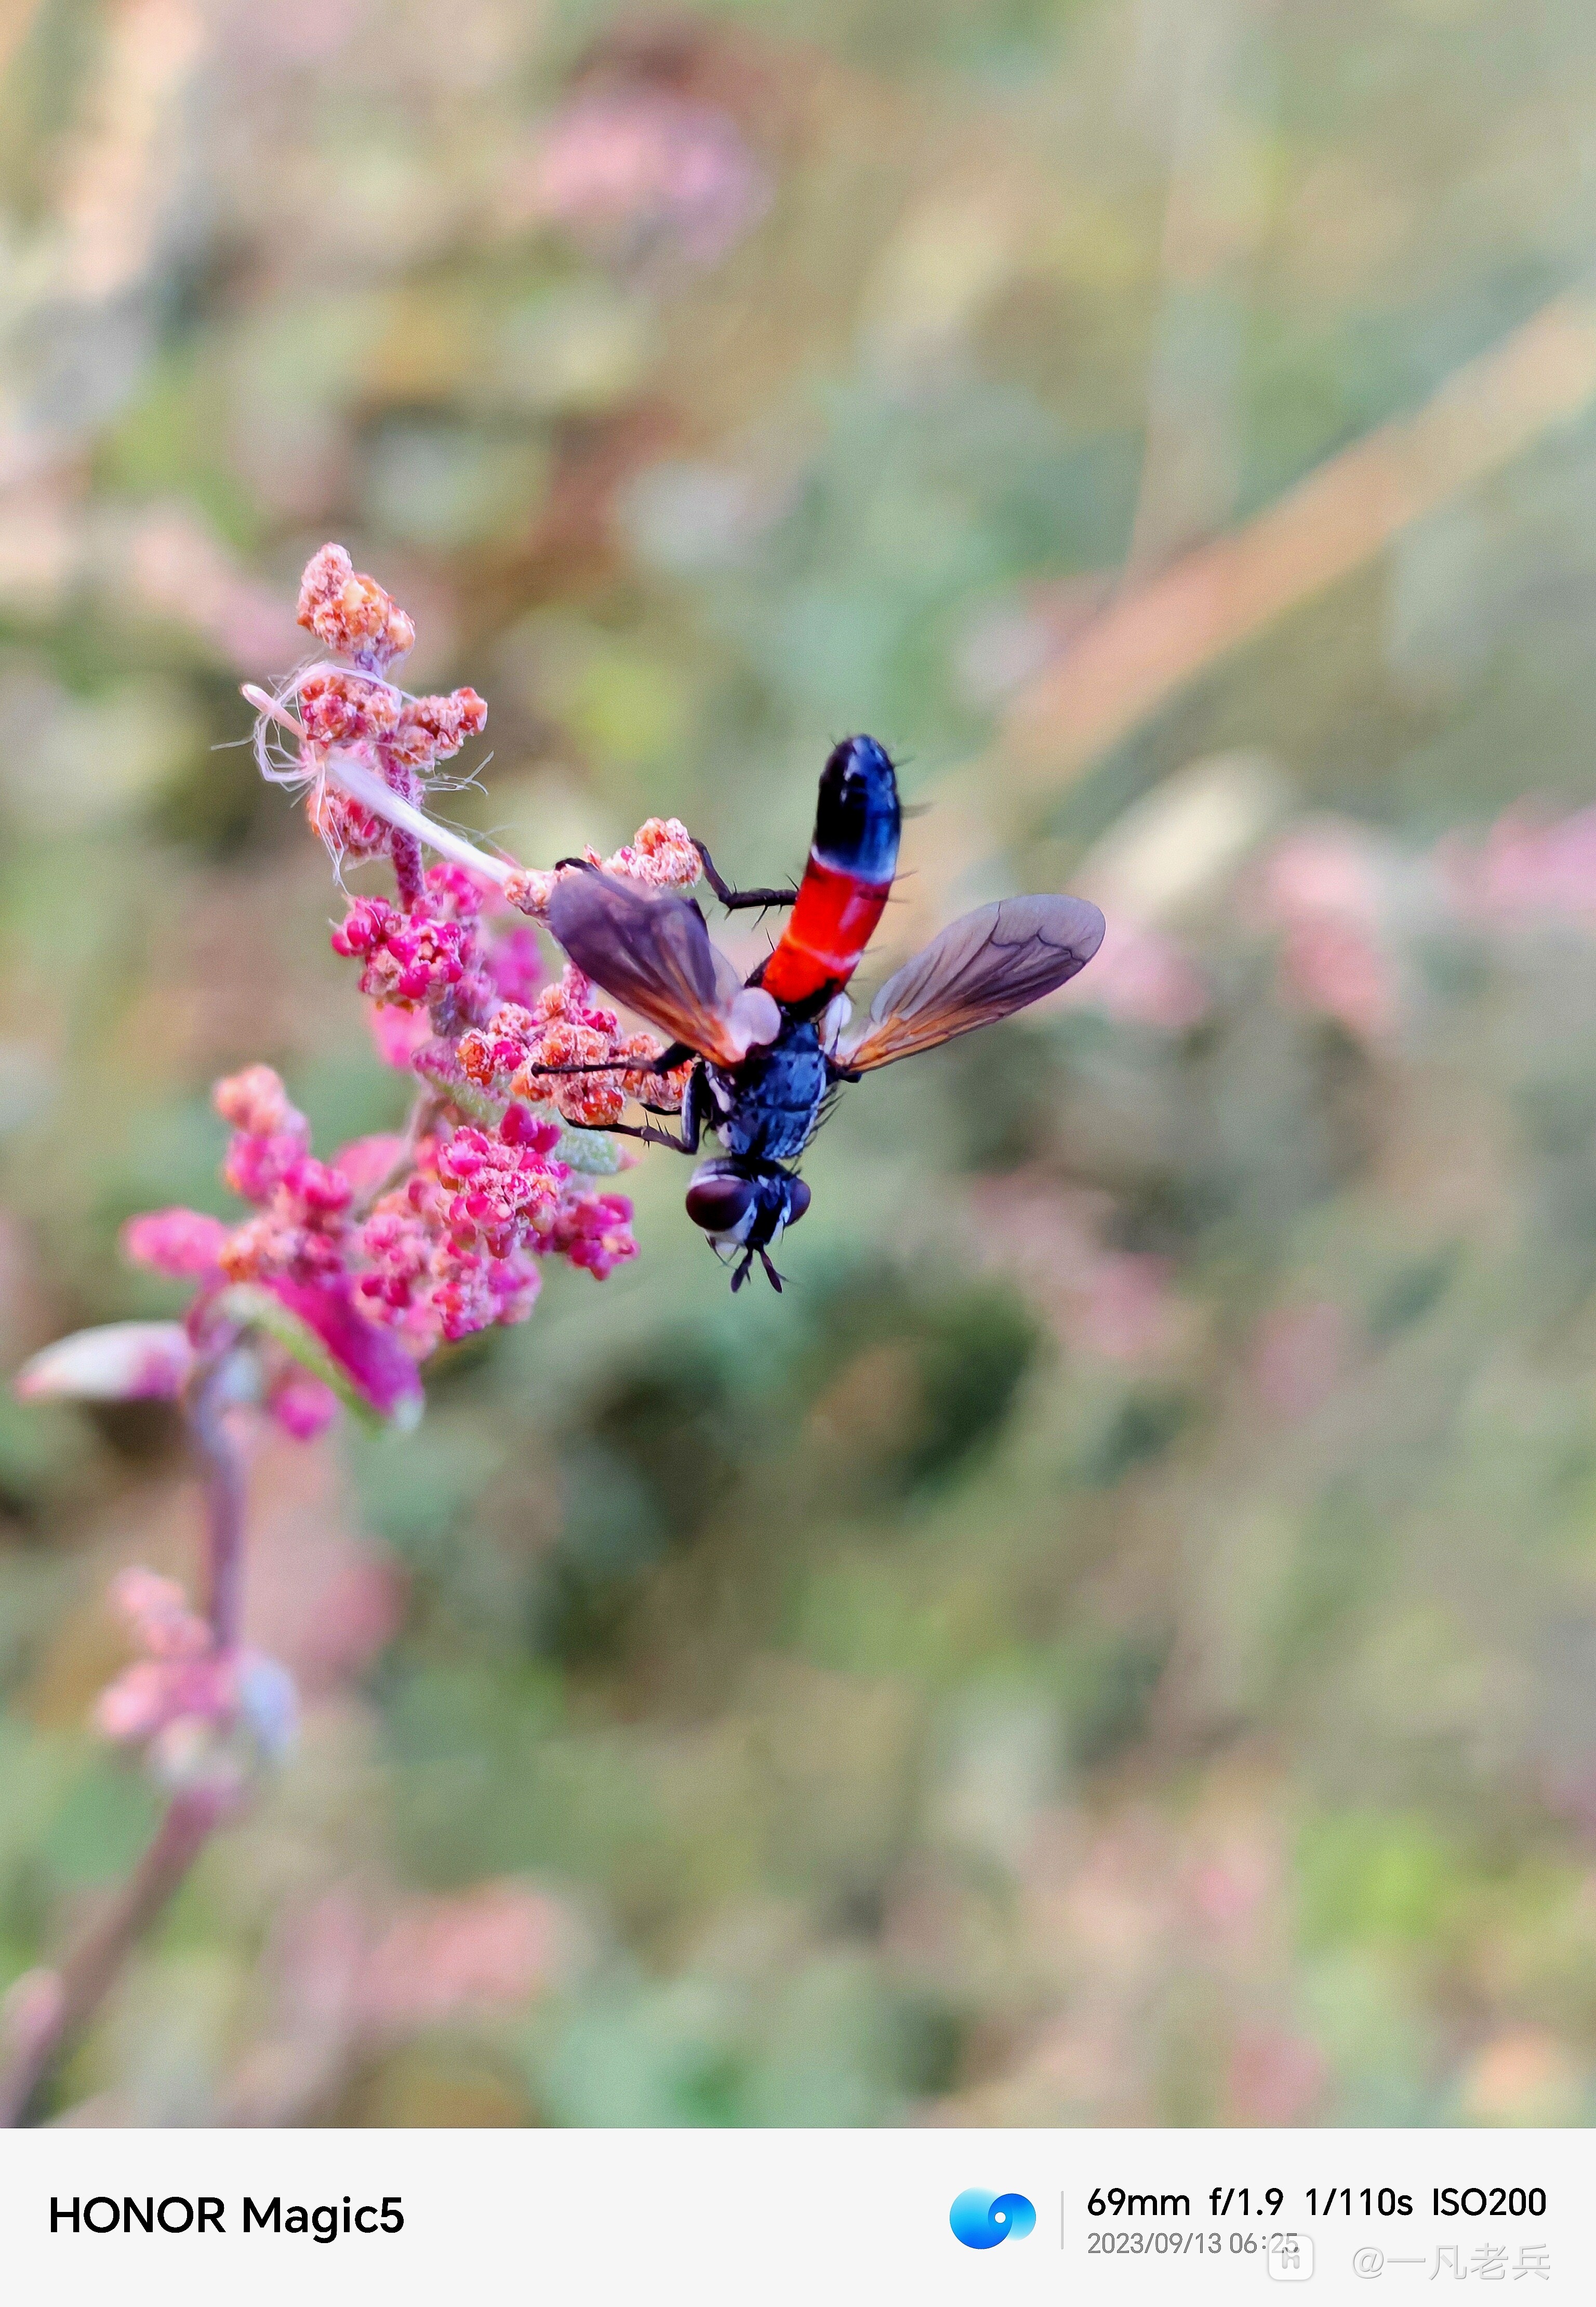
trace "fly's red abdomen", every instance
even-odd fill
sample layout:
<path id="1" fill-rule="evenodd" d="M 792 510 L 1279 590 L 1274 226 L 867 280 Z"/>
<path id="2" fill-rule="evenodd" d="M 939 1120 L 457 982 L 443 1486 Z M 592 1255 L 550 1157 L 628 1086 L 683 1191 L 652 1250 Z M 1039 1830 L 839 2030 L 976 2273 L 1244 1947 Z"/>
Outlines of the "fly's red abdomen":
<path id="1" fill-rule="evenodd" d="M 779 1003 L 799 1003 L 828 985 L 839 986 L 852 975 L 880 918 L 891 885 L 862 882 L 857 876 L 829 865 L 811 852 L 796 901 L 782 938 L 763 971 L 760 983 Z"/>
<path id="2" fill-rule="evenodd" d="M 783 936 L 759 976 L 761 984 L 779 1003 L 796 1004 L 846 984 L 874 931 L 889 894 L 897 865 L 901 815 L 893 766 L 884 749 L 870 737 L 856 736 L 835 747 L 821 777 L 813 843 L 802 884 Z"/>

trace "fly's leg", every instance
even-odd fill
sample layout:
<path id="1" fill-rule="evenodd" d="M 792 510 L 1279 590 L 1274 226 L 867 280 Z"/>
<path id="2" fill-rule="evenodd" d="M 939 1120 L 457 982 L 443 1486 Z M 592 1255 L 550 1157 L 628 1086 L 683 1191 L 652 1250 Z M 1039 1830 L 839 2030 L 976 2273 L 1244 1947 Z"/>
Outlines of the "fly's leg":
<path id="1" fill-rule="evenodd" d="M 651 1107 L 645 1099 L 637 1101 L 645 1112 L 679 1115 L 681 1125 L 681 1150 L 697 1154 L 707 1117 L 701 1090 L 701 1068 L 696 1068 L 689 1080 L 687 1090 L 679 1109 Z"/>
<path id="2" fill-rule="evenodd" d="M 645 1144 L 660 1145 L 687 1154 L 698 1154 L 706 1117 L 701 1063 L 693 1069 L 681 1110 L 681 1136 L 676 1136 L 646 1123 L 639 1127 L 620 1123 L 582 1123 L 562 1118 L 562 1127 L 609 1135 L 622 1134 L 636 1137 Z M 612 1066 L 579 1066 L 539 1070 L 563 1074 L 619 1070 Z M 662 1058 L 652 1066 L 626 1068 L 638 1071 L 669 1071 Z M 672 1110 L 643 1106 L 645 1111 L 667 1115 Z"/>
<path id="3" fill-rule="evenodd" d="M 598 1073 L 668 1074 L 696 1053 L 688 1043 L 675 1042 L 653 1059 L 644 1059 L 614 1056 L 603 1060 L 576 1062 L 569 1065 L 541 1067 L 528 1066 L 525 1070 L 535 1076 L 552 1076 Z"/>
<path id="4" fill-rule="evenodd" d="M 704 1068 L 701 1061 L 690 1075 L 680 1111 L 681 1136 L 684 1150 L 696 1154 L 699 1147 L 703 1128 L 711 1118 Z"/>
<path id="5" fill-rule="evenodd" d="M 738 891 L 726 883 L 716 869 L 705 844 L 694 838 L 692 845 L 699 855 L 706 879 L 726 911 L 791 906 L 797 895 L 796 884 L 782 889 L 764 888 Z M 590 858 L 570 856 L 555 860 L 552 870 L 572 868 L 596 873 L 601 870 Z"/>
<path id="6" fill-rule="evenodd" d="M 696 1142 L 687 1143 L 665 1130 L 656 1128 L 647 1123 L 640 1127 L 618 1123 L 591 1123 L 573 1121 L 562 1117 L 561 1125 L 562 1128 L 595 1134 L 630 1136 L 646 1144 L 663 1146 L 690 1155 L 698 1150 Z"/>
<path id="7" fill-rule="evenodd" d="M 750 1277 L 755 1251 L 751 1248 L 745 1251 L 733 1275 L 731 1289 L 734 1295 L 737 1292 Z M 758 1253 L 771 1285 L 778 1295 L 783 1291 L 783 1280 L 773 1265 L 767 1252 L 761 1249 Z"/>
<path id="8" fill-rule="evenodd" d="M 707 847 L 702 842 L 694 839 L 693 845 L 698 853 L 706 879 L 722 905 L 728 911 L 783 907 L 792 905 L 796 896 L 795 886 L 785 889 L 765 888 L 737 890 L 726 883 L 716 869 Z"/>

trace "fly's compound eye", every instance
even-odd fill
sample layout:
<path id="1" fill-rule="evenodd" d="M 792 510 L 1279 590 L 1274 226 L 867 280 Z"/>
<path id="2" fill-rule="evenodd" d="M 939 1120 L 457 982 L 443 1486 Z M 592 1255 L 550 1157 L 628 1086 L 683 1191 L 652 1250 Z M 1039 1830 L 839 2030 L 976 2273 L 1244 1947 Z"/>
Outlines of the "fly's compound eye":
<path id="1" fill-rule="evenodd" d="M 788 1181 L 785 1223 L 791 1225 L 802 1218 L 810 1205 L 811 1198 L 811 1189 L 802 1179 L 794 1177 Z"/>
<path id="2" fill-rule="evenodd" d="M 703 1230 L 716 1236 L 735 1235 L 746 1225 L 755 1203 L 755 1188 L 750 1180 L 733 1173 L 712 1173 L 695 1177 L 686 1194 L 686 1209 L 691 1219 Z"/>

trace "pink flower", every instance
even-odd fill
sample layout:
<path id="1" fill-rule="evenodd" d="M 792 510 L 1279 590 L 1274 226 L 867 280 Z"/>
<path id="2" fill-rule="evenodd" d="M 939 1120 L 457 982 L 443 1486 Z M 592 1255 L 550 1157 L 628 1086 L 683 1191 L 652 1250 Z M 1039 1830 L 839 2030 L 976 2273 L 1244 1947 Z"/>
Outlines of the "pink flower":
<path id="1" fill-rule="evenodd" d="M 550 1156 L 559 1131 L 511 1106 L 496 1137 L 471 1127 L 419 1144 L 408 1184 L 381 1197 L 361 1231 L 360 1251 L 365 1268 L 359 1285 L 369 1317 L 392 1325 L 423 1351 L 440 1337 L 452 1341 L 489 1325 L 526 1318 L 541 1282 L 532 1257 L 554 1248 L 551 1230 L 570 1172 Z"/>
<path id="2" fill-rule="evenodd" d="M 1309 2121 L 1327 2080 L 1325 2060 L 1315 2045 L 1302 2037 L 1278 2028 L 1255 2029 L 1244 2035 L 1232 2054 L 1228 2074 L 1226 2119 L 1234 2124 L 1272 2130 Z"/>
<path id="3" fill-rule="evenodd" d="M 308 1330 L 325 1351 L 331 1363 L 365 1402 L 382 1418 L 406 1419 L 419 1414 L 422 1400 L 421 1382 L 414 1361 L 388 1333 L 365 1318 L 357 1309 L 348 1281 L 342 1274 L 322 1283 L 301 1282 L 285 1275 L 270 1278 L 264 1284 L 287 1313 Z"/>
<path id="4" fill-rule="evenodd" d="M 121 1231 L 120 1246 L 129 1262 L 175 1277 L 199 1278 L 215 1271 L 229 1231 L 221 1220 L 179 1206 L 147 1214 L 130 1219 Z"/>
<path id="5" fill-rule="evenodd" d="M 1374 842 L 1360 828 L 1327 821 L 1296 830 L 1279 844 L 1265 864 L 1262 885 L 1263 917 L 1282 932 L 1281 976 L 1288 999 L 1334 1018 L 1357 1039 L 1375 1042 L 1389 1037 L 1398 1020 L 1397 977 L 1383 929 L 1383 895 Z"/>
<path id="6" fill-rule="evenodd" d="M 312 558 L 303 575 L 297 611 L 298 624 L 314 632 L 326 647 L 362 665 L 379 668 L 408 652 L 415 641 L 414 623 L 373 579 L 354 572 L 349 554 L 340 546 L 329 543 Z"/>
<path id="7" fill-rule="evenodd" d="M 208 1623 L 192 1609 L 180 1585 L 143 1568 L 122 1572 L 110 1592 L 142 1655 L 106 1688 L 95 1706 L 95 1723 L 102 1735 L 120 1744 L 148 1746 L 167 1775 L 192 1776 L 197 1767 L 213 1767 L 219 1758 L 218 1740 L 240 1730 L 261 1759 L 279 1755 L 293 1735 L 296 1709 L 291 1681 L 275 1662 L 253 1652 L 219 1649 Z"/>
<path id="8" fill-rule="evenodd" d="M 676 819 L 650 819 L 639 829 L 631 843 L 623 845 L 605 859 L 591 845 L 582 853 L 588 864 L 657 889 L 686 889 L 701 879 L 702 862 L 696 846 L 683 824 Z M 506 877 L 502 885 L 505 902 L 536 920 L 546 920 L 550 899 L 563 873 L 576 867 L 543 870 L 515 868 Z M 530 985 L 519 992 L 503 985 L 500 989 L 510 999 L 526 999 Z"/>
<path id="9" fill-rule="evenodd" d="M 195 1284 L 184 1322 L 115 1324 L 60 1341 L 23 1369 L 17 1388 L 27 1398 L 180 1399 L 208 1467 L 206 1617 L 169 1580 L 133 1569 L 113 1589 L 139 1653 L 100 1694 L 95 1718 L 106 1737 L 138 1747 L 173 1794 L 152 1854 L 170 1877 L 293 1736 L 297 1694 L 285 1667 L 239 1644 L 245 1547 L 237 1413 L 262 1401 L 284 1433 L 305 1441 L 324 1430 L 340 1404 L 402 1425 L 421 1413 L 420 1364 L 442 1342 L 528 1316 L 551 1255 L 602 1280 L 636 1252 L 629 1199 L 572 1180 L 620 1166 L 613 1145 L 577 1152 L 546 1105 L 571 1119 L 616 1118 L 627 1093 L 655 1089 L 653 1036 L 628 1036 L 574 971 L 545 987 L 535 938 L 524 922 L 489 917 L 493 903 L 536 911 L 555 881 L 493 857 L 420 810 L 423 781 L 485 728 L 486 707 L 473 689 L 412 697 L 386 678 L 415 638 L 411 620 L 340 546 L 326 545 L 305 568 L 297 618 L 346 663 L 309 664 L 275 696 L 250 684 L 258 762 L 270 780 L 304 789 L 311 821 L 339 861 L 389 859 L 393 895 L 353 897 L 332 947 L 360 965 L 360 988 L 380 1019 L 383 1051 L 415 1084 L 405 1132 L 356 1139 L 327 1162 L 275 1070 L 253 1064 L 215 1084 L 214 1107 L 231 1130 L 221 1174 L 247 1210 L 234 1224 L 179 1206 L 135 1216 L 122 1237 L 131 1261 Z M 547 1960 L 548 1908 L 507 1885 L 407 1917 L 380 1951 L 373 1970 L 373 2004 L 430 2015 L 523 2001 Z M 355 1567 L 348 1577 L 298 1582 L 314 1625 L 306 1655 L 367 1651 L 391 1626 L 392 1585 Z M 737 163 L 716 124 L 691 123 L 678 107 L 674 172 L 657 178 L 687 238 L 702 232 Z M 612 862 L 614 870 L 653 888 L 691 886 L 700 861 L 676 819 L 650 819 Z M 136 1879 L 116 1923 L 111 1969 L 126 1951 L 142 1894 Z M 43 2026 L 62 2006 L 27 1990 L 12 2010 Z M 704 152 L 720 140 L 721 179 L 695 168 L 690 129 Z M 592 1058 L 596 1074 L 571 1077 L 549 1068 Z M 448 861 L 424 870 L 424 844 Z M 775 1014 L 768 994 L 742 998 Z"/>
<path id="10" fill-rule="evenodd" d="M 258 764 L 270 781 L 305 790 L 310 821 L 339 861 L 387 854 L 393 863 L 401 914 L 413 912 L 423 894 L 422 853 L 414 827 L 401 828 L 383 814 L 378 802 L 387 795 L 414 812 L 426 776 L 485 725 L 486 705 L 467 687 L 445 696 L 412 697 L 387 681 L 387 667 L 414 642 L 414 624 L 373 579 L 355 573 L 345 549 L 330 543 L 307 563 L 302 582 L 298 619 L 331 649 L 352 659 L 354 670 L 325 663 L 307 666 L 275 697 L 246 684 L 246 691 L 259 709 L 255 747 Z M 297 742 L 293 756 L 285 753 L 279 733 L 287 728 Z M 362 798 L 348 790 L 356 775 L 368 780 Z"/>
<path id="11" fill-rule="evenodd" d="M 756 221 L 768 202 L 768 186 L 734 124 L 724 112 L 661 90 L 636 87 L 579 96 L 550 124 L 530 184 L 532 212 L 559 221 L 600 253 L 628 260 L 661 250 L 697 265 L 713 263 Z"/>
<path id="12" fill-rule="evenodd" d="M 520 922 L 502 934 L 495 942 L 486 963 L 494 991 L 502 1002 L 524 1004 L 532 999 L 543 980 L 543 963 L 536 935 L 530 925 Z"/>
<path id="13" fill-rule="evenodd" d="M 235 1134 L 223 1165 L 224 1180 L 242 1199 L 266 1204 L 309 1145 L 309 1128 L 305 1117 L 290 1105 L 279 1077 L 270 1067 L 255 1066 L 216 1084 L 211 1101 L 219 1115 L 233 1125 Z"/>
<path id="14" fill-rule="evenodd" d="M 1522 802 L 1508 810 L 1490 828 L 1482 845 L 1472 848 L 1455 836 L 1442 845 L 1441 862 L 1458 899 L 1471 911 L 1499 923 L 1534 923 L 1549 915 L 1590 926 L 1596 925 L 1596 807 L 1589 807 L 1558 819 L 1541 816 Z"/>
<path id="15" fill-rule="evenodd" d="M 186 1595 L 179 1583 L 139 1566 L 121 1572 L 110 1586 L 110 1599 L 124 1617 L 137 1642 L 153 1656 L 166 1659 L 202 1657 L 210 1646 L 210 1634 L 205 1621 L 190 1608 Z"/>
<path id="16" fill-rule="evenodd" d="M 258 1064 L 218 1082 L 212 1091 L 212 1103 L 218 1114 L 241 1134 L 254 1136 L 270 1136 L 287 1132 L 304 1133 L 304 1119 L 290 1105 L 281 1079 L 271 1068 Z"/>
<path id="17" fill-rule="evenodd" d="M 1327 1300 L 1303 1307 L 1278 1309 L 1266 1316 L 1259 1326 L 1254 1350 L 1254 1377 L 1261 1397 L 1278 1414 L 1293 1420 L 1309 1415 L 1332 1394 L 1347 1360 L 1350 1342 L 1348 1319 L 1341 1308 Z"/>
<path id="18" fill-rule="evenodd" d="M 365 1012 L 366 1023 L 382 1062 L 406 1074 L 412 1070 L 415 1059 L 433 1038 L 431 1021 L 425 1010 L 389 1004 L 373 1004 Z"/>
<path id="19" fill-rule="evenodd" d="M 197 1661 L 178 1663 L 145 1659 L 129 1667 L 100 1694 L 94 1711 L 95 1726 L 104 1737 L 120 1744 L 144 1744 L 179 1718 L 220 1723 L 231 1711 L 231 1669 L 226 1663 L 209 1658 Z"/>
<path id="20" fill-rule="evenodd" d="M 591 851 L 588 853 L 592 862 L 602 862 L 603 870 L 618 874 L 654 888 L 683 888 L 692 887 L 701 876 L 702 865 L 699 852 L 684 825 L 679 819 L 648 819 L 630 842 L 600 862 Z"/>
<path id="21" fill-rule="evenodd" d="M 275 1076 L 259 1068 L 244 1088 L 225 1085 L 223 1103 L 247 1121 L 282 1125 L 264 1137 L 239 1130 L 227 1157 L 229 1179 L 253 1189 L 258 1211 L 213 1245 L 222 1313 L 253 1323 L 309 1368 L 298 1382 L 279 1370 L 269 1389 L 269 1406 L 289 1431 L 308 1437 L 328 1421 L 330 1382 L 382 1418 L 409 1420 L 422 1400 L 416 1361 L 442 1340 L 456 1340 L 488 1325 L 525 1319 L 539 1290 L 536 1257 L 557 1254 L 599 1275 L 635 1251 L 625 1225 L 631 1207 L 589 1205 L 570 1189 L 567 1166 L 553 1158 L 559 1127 L 511 1104 L 497 1131 L 445 1122 L 413 1144 L 389 1135 L 356 1142 L 328 1165 L 304 1150 L 305 1130 Z M 373 1193 L 379 1196 L 365 1214 L 357 1205 Z"/>
<path id="22" fill-rule="evenodd" d="M 177 1398 L 193 1368 L 194 1350 L 182 1325 L 165 1322 L 129 1322 L 101 1325 L 68 1335 L 30 1358 L 14 1380 L 14 1391 L 22 1401 L 65 1399 L 114 1401 Z"/>
<path id="23" fill-rule="evenodd" d="M 1121 920 L 1109 923 L 1085 998 L 1114 1018 L 1150 1026 L 1163 1033 L 1184 1033 L 1201 1022 L 1210 1008 L 1210 991 L 1199 969 L 1185 948 L 1165 931 Z"/>
<path id="24" fill-rule="evenodd" d="M 554 1902 L 519 1884 L 490 1882 L 451 1897 L 417 1898 L 408 1900 L 371 1951 L 361 1982 L 360 1999 L 366 2023 L 379 2028 L 414 2028 L 473 2013 L 493 2015 L 523 2004 L 538 1990 L 554 1965 L 564 1920 Z"/>
<path id="25" fill-rule="evenodd" d="M 639 1069 L 664 1051 L 665 1042 L 649 1033 L 622 1034 L 617 1015 L 596 1000 L 590 982 L 568 963 L 559 982 L 544 988 L 528 1008 L 514 1003 L 501 1004 L 481 1026 L 462 1035 L 457 1054 L 467 1076 L 481 1087 L 531 1102 L 548 1100 L 570 1120 L 599 1127 L 620 1119 L 628 1098 L 646 1095 L 651 1106 L 678 1111 L 691 1063 L 660 1077 Z M 614 1069 L 571 1074 L 562 1068 L 605 1068 L 613 1058 Z"/>
<path id="26" fill-rule="evenodd" d="M 1170 1259 L 1148 1253 L 1105 1250 L 1091 1260 L 1078 1278 L 1073 1334 L 1090 1350 L 1108 1359 L 1135 1362 L 1150 1357 L 1168 1344 L 1173 1325 L 1170 1285 L 1172 1268 Z"/>
<path id="27" fill-rule="evenodd" d="M 359 991 L 378 1001 L 416 1006 L 428 1002 L 435 991 L 458 984 L 466 972 L 461 952 L 469 934 L 465 924 L 435 918 L 424 898 L 406 915 L 381 898 L 358 898 L 332 938 L 333 951 L 365 962 Z"/>
<path id="28" fill-rule="evenodd" d="M 572 1265 L 590 1273 L 597 1280 L 605 1280 L 617 1265 L 638 1256 L 638 1247 L 630 1231 L 633 1210 L 629 1197 L 613 1193 L 578 1196 L 559 1205 L 551 1231 L 551 1247 L 566 1256 Z"/>
<path id="29" fill-rule="evenodd" d="M 390 1133 L 380 1133 L 352 1141 L 334 1154 L 331 1168 L 343 1178 L 355 1198 L 363 1198 L 382 1184 L 404 1163 L 408 1151 L 405 1138 Z"/>
<path id="30" fill-rule="evenodd" d="M 309 1441 L 317 1437 L 336 1419 L 339 1406 L 338 1397 L 331 1388 L 292 1366 L 281 1373 L 268 1395 L 269 1407 L 278 1424 L 296 1441 Z"/>

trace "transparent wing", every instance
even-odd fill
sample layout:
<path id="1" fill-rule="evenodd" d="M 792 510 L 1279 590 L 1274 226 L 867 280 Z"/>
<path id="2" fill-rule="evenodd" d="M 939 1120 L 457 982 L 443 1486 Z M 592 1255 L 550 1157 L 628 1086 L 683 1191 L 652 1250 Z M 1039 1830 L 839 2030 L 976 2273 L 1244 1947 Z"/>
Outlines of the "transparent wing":
<path id="1" fill-rule="evenodd" d="M 927 1049 L 980 1026 L 1001 1019 L 1056 989 L 1083 968 L 1098 948 L 1106 925 L 1098 908 L 1081 898 L 1042 896 L 1014 898 L 985 905 L 952 924 L 882 984 L 862 1025 L 838 1037 L 835 1063 L 850 1071 L 867 1071 Z"/>
<path id="2" fill-rule="evenodd" d="M 597 870 L 562 874 L 551 898 L 547 919 L 552 933 L 577 966 L 607 994 L 639 1014 L 660 1031 L 723 1065 L 736 1065 L 752 1046 L 774 1041 L 780 1027 L 780 1012 L 771 996 L 742 985 L 732 963 L 713 946 L 697 906 L 676 896 L 647 893 L 616 877 Z"/>

